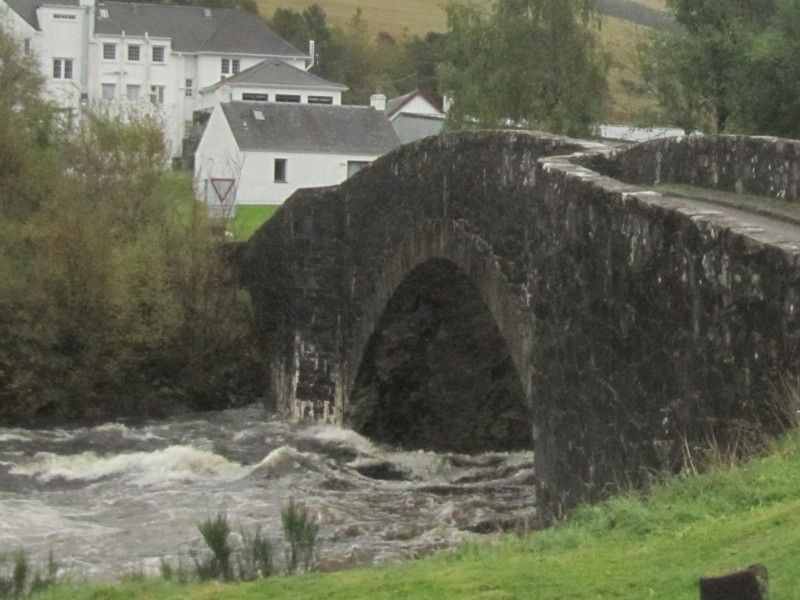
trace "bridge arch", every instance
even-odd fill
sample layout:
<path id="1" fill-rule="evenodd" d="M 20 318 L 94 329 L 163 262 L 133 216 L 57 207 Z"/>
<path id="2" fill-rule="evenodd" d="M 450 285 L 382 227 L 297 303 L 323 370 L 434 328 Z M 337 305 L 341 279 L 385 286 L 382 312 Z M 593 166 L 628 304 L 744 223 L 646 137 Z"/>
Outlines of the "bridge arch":
<path id="1" fill-rule="evenodd" d="M 633 185 L 650 183 L 627 173 L 666 173 L 665 149 L 647 145 L 622 152 L 552 136 L 521 132 L 447 134 L 399 148 L 338 187 L 299 191 L 256 233 L 243 252 L 243 277 L 251 291 L 266 352 L 269 396 L 284 413 L 341 423 L 353 415 L 352 393 L 364 390 L 359 377 L 395 296 L 408 284 L 420 290 L 420 271 L 442 269 L 469 282 L 494 323 L 514 369 L 529 416 L 535 455 L 538 501 L 546 518 L 581 500 L 599 497 L 609 482 L 634 481 L 642 469 L 676 467 L 685 440 L 702 442 L 711 431 L 720 436 L 733 421 L 764 418 L 763 394 L 781 373 L 800 370 L 800 243 L 776 239 L 720 212 L 700 209 L 681 199 Z M 782 156 L 774 168 L 785 181 L 800 173 L 800 161 Z M 726 164 L 719 157 L 710 180 L 728 181 Z M 681 162 L 681 141 L 672 144 L 678 173 L 696 168 Z M 728 142 L 711 140 L 709 149 Z"/>
<path id="2" fill-rule="evenodd" d="M 515 364 L 530 365 L 530 356 L 523 356 L 514 361 L 510 355 L 509 347 L 483 297 L 468 275 L 451 260 L 435 258 L 417 265 L 396 289 L 386 306 L 364 350 L 345 410 L 344 424 L 374 439 L 406 448 L 464 452 L 532 449 L 531 398 L 526 393 Z"/>

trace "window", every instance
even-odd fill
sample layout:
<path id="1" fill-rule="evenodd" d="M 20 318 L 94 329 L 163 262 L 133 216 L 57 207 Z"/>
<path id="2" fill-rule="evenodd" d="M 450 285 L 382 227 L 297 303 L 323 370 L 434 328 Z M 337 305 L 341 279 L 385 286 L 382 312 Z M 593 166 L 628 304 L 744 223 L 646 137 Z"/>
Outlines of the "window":
<path id="1" fill-rule="evenodd" d="M 368 166 L 369 162 L 367 161 L 347 161 L 347 178 L 351 177 L 367 166 Z"/>
<path id="2" fill-rule="evenodd" d="M 60 59 L 58 58 L 53 60 L 53 78 L 58 79 L 73 79 L 74 63 L 74 59 Z"/>
<path id="3" fill-rule="evenodd" d="M 28 56 L 32 55 L 32 50 L 31 41 L 29 38 L 25 38 L 24 41 L 24 54 Z"/>
<path id="4" fill-rule="evenodd" d="M 108 60 L 116 60 L 116 44 L 108 43 L 103 43 L 103 59 Z"/>
<path id="5" fill-rule="evenodd" d="M 72 21 L 76 20 L 76 16 L 73 14 L 69 14 L 57 13 L 53 15 L 53 19 L 56 20 L 68 21 Z"/>
<path id="6" fill-rule="evenodd" d="M 274 181 L 276 182 L 283 183 L 287 182 L 286 171 L 287 163 L 287 159 L 283 158 L 276 158 L 274 161 Z"/>
<path id="7" fill-rule="evenodd" d="M 192 97 L 193 93 L 193 79 L 187 78 L 185 81 L 185 96 L 188 97 Z"/>
<path id="8" fill-rule="evenodd" d="M 268 94 L 248 93 L 242 93 L 242 101 L 262 102 L 266 102 L 270 99 Z"/>
<path id="9" fill-rule="evenodd" d="M 308 98 L 308 104 L 318 104 L 333 105 L 333 97 L 329 96 L 317 96 L 310 95 Z"/>
<path id="10" fill-rule="evenodd" d="M 297 103 L 301 102 L 301 97 L 298 95 L 281 94 L 277 94 L 275 97 L 276 102 Z"/>
<path id="11" fill-rule="evenodd" d="M 99 10 L 99 18 L 102 19 L 108 19 L 109 17 L 109 13 L 107 9 L 103 8 L 102 8 L 100 9 Z"/>
<path id="12" fill-rule="evenodd" d="M 112 83 L 101 83 L 102 93 L 102 99 L 108 101 L 113 100 L 116 94 L 116 84 Z"/>
<path id="13" fill-rule="evenodd" d="M 240 59 L 232 59 L 222 58 L 221 61 L 221 71 L 223 75 L 233 75 L 239 73 L 240 69 Z"/>
<path id="14" fill-rule="evenodd" d="M 165 63 L 165 46 L 154 46 L 152 49 L 152 62 L 157 63 Z"/>
<path id="15" fill-rule="evenodd" d="M 140 59 L 141 45 L 128 45 L 128 61 L 139 61 Z"/>
<path id="16" fill-rule="evenodd" d="M 141 85 L 129 84 L 126 87 L 126 95 L 129 101 L 137 101 L 140 99 Z"/>
<path id="17" fill-rule="evenodd" d="M 150 99 L 153 104 L 164 104 L 165 96 L 165 86 L 157 85 L 152 85 L 150 88 Z"/>

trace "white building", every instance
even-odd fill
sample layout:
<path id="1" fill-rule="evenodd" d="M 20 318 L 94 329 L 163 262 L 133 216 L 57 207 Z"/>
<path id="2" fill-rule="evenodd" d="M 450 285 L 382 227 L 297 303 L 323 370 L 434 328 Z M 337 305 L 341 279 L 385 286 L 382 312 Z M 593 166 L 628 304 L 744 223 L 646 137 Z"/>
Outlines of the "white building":
<path id="1" fill-rule="evenodd" d="M 390 100 L 386 104 L 386 114 L 403 144 L 440 133 L 446 117 L 446 113 L 417 89 L 407 94 Z"/>
<path id="2" fill-rule="evenodd" d="M 213 111 L 195 155 L 195 180 L 199 188 L 197 195 L 227 214 L 231 206 L 245 204 L 280 204 L 299 188 L 338 184 L 375 159 L 399 146 L 399 139 L 383 112 L 367 106 L 317 105 L 304 103 L 248 102 L 232 102 L 219 105 Z"/>
<path id="3" fill-rule="evenodd" d="M 212 108 L 218 104 L 234 101 L 299 103 L 323 105 L 341 105 L 342 92 L 347 90 L 346 86 L 330 82 L 281 60 L 274 59 L 261 62 L 230 77 L 216 82 L 212 85 L 200 90 L 199 108 L 203 109 Z"/>
<path id="4" fill-rule="evenodd" d="M 313 57 L 298 50 L 270 30 L 256 16 L 237 10 L 168 5 L 104 2 L 95 4 L 95 0 L 0 0 L 0 21 L 21 39 L 26 48 L 38 56 L 48 91 L 61 106 L 79 111 L 86 106 L 103 105 L 115 111 L 137 111 L 160 115 L 172 154 L 179 153 L 186 125 L 191 122 L 193 112 L 204 104 L 198 91 L 265 61 L 277 59 L 300 70 L 311 67 Z"/>

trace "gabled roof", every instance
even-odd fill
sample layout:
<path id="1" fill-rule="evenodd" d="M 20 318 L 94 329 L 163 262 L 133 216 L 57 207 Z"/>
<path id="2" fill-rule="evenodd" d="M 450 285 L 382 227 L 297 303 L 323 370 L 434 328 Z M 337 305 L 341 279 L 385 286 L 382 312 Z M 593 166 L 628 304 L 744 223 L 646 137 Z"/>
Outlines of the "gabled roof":
<path id="1" fill-rule="evenodd" d="M 307 58 L 306 54 L 300 51 L 269 29 L 254 16 L 241 10 L 209 8 L 188 6 L 118 2 L 98 3 L 95 24 L 96 33 L 102 35 L 119 35 L 142 36 L 146 33 L 155 38 L 171 38 L 173 51 L 197 53 L 227 53 Z M 106 9 L 108 18 L 100 17 L 101 9 Z"/>
<path id="2" fill-rule="evenodd" d="M 37 8 L 46 3 L 41 0 L 5 0 L 6 4 L 30 25 L 36 30 L 40 30 L 36 12 Z M 52 3 L 53 6 L 66 6 L 75 7 L 79 6 L 79 0 L 57 0 Z"/>
<path id="3" fill-rule="evenodd" d="M 399 139 L 384 113 L 367 106 L 324 106 L 301 104 L 231 102 L 220 107 L 241 150 L 269 150 L 289 152 L 333 153 L 350 154 L 381 155 L 401 145 Z"/>
<path id="4" fill-rule="evenodd" d="M 429 104 L 432 108 L 440 113 L 444 117 L 444 113 L 438 105 L 430 100 L 426 95 L 419 90 L 413 90 L 413 91 L 399 97 L 388 100 L 386 106 L 386 114 L 390 119 L 393 117 L 415 98 L 420 98 Z"/>
<path id="5" fill-rule="evenodd" d="M 295 67 L 279 59 L 267 59 L 226 79 L 224 83 L 229 84 L 274 86 L 283 87 L 321 89 L 333 91 L 346 91 L 348 87 L 328 81 L 301 69 Z M 223 82 L 219 82 L 210 87 L 219 87 Z"/>

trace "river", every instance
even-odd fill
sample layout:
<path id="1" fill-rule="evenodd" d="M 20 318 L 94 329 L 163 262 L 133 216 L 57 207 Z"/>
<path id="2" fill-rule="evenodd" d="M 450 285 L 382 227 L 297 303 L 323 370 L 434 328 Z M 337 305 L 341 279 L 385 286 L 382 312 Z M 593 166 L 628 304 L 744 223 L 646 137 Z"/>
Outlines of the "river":
<path id="1" fill-rule="evenodd" d="M 258 526 L 279 545 L 281 538 L 280 510 L 291 499 L 304 504 L 319 523 L 320 552 L 317 569 L 326 571 L 419 557 L 458 545 L 470 536 L 523 526 L 535 516 L 532 452 L 465 455 L 402 450 L 377 445 L 351 431 L 328 425 L 287 423 L 257 406 L 143 422 L 116 422 L 88 427 L 37 429 L 0 428 L 0 555 L 23 550 L 35 561 L 44 561 L 51 550 L 63 575 L 97 581 L 114 581 L 127 574 L 158 575 L 162 561 L 191 567 L 191 555 L 204 547 L 196 523 L 224 511 L 235 530 L 251 531 Z"/>

